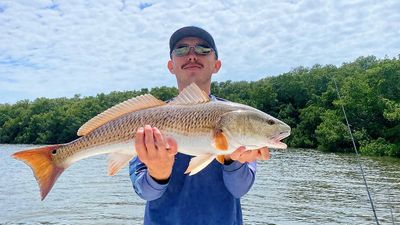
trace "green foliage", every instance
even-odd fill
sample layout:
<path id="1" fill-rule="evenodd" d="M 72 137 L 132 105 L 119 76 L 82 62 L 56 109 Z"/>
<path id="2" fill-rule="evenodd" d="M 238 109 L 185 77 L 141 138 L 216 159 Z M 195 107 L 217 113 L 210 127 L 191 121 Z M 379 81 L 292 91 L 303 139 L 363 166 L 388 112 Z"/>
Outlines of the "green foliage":
<path id="1" fill-rule="evenodd" d="M 331 65 L 315 65 L 311 68 L 299 67 L 281 75 L 250 82 L 244 81 L 236 82 L 228 81 L 211 83 L 211 92 L 216 96 L 255 107 L 289 124 L 292 128 L 292 134 L 286 141 L 290 147 L 296 147 L 317 148 L 324 151 L 343 152 L 352 152 L 353 147 L 341 107 L 345 108 L 357 146 L 362 154 L 400 157 L 400 99 L 400 58 L 386 59 L 380 60 L 373 56 L 360 57 L 353 62 L 345 63 L 339 67 Z M 33 101 L 23 100 L 13 104 L 0 104 L 0 143 L 62 143 L 71 141 L 77 138 L 76 132 L 81 125 L 94 116 L 108 108 L 127 99 L 143 94 L 149 93 L 163 100 L 171 99 L 178 94 L 178 90 L 174 87 L 161 86 L 149 90 L 145 88 L 137 91 L 102 93 L 96 96 L 82 97 L 77 95 L 70 99 L 64 98 L 51 99 L 39 98 Z M 342 99 L 339 100 L 333 80 L 337 81 Z"/>
<path id="2" fill-rule="evenodd" d="M 363 142 L 360 148 L 360 152 L 365 155 L 378 156 L 394 156 L 399 157 L 400 155 L 400 151 L 399 147 L 400 147 L 390 143 L 380 136 L 379 138 L 375 140 L 367 141 Z"/>
<path id="3" fill-rule="evenodd" d="M 349 147 L 350 139 L 347 126 L 342 122 L 342 117 L 338 115 L 336 111 L 332 110 L 328 110 L 321 116 L 322 122 L 318 126 L 316 130 L 316 136 L 319 143 L 318 148 L 319 149 L 324 151 L 341 152 L 349 151 L 350 149 Z"/>
<path id="4" fill-rule="evenodd" d="M 164 101 L 168 100 L 178 95 L 178 89 L 173 87 L 174 88 L 163 86 L 162 87 L 158 87 L 154 88 L 150 91 L 150 95 L 151 94 L 156 97 Z"/>
<path id="5" fill-rule="evenodd" d="M 300 121 L 292 130 L 292 134 L 293 138 L 290 140 L 289 145 L 292 146 L 299 146 L 307 148 L 311 148 L 317 146 L 317 140 L 315 132 L 318 126 L 322 121 L 322 115 L 325 109 L 315 105 L 311 105 L 303 109 L 300 109 L 300 115 L 299 117 Z"/>
<path id="6" fill-rule="evenodd" d="M 400 122 L 400 103 L 397 103 L 388 99 L 383 98 L 382 100 L 385 105 L 384 114 L 383 113 L 384 118 L 390 121 L 396 121 Z"/>

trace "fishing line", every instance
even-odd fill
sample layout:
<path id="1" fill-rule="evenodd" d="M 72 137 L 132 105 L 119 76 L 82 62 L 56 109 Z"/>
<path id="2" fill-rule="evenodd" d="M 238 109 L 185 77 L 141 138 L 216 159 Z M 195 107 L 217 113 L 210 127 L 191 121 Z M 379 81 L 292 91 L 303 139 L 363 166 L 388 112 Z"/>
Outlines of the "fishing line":
<path id="1" fill-rule="evenodd" d="M 375 208 L 369 189 L 365 175 L 365 174 L 360 158 L 352 133 L 347 117 L 343 104 L 341 104 L 341 106 L 346 122 L 350 135 L 352 142 L 356 155 L 357 162 L 359 166 L 364 182 L 370 203 L 374 214 L 375 220 L 377 225 L 379 225 L 379 222 L 377 217 Z M 336 89 L 337 94 L 339 98 L 339 100 L 342 100 L 340 95 L 338 87 L 335 79 L 333 79 Z"/>
<path id="2" fill-rule="evenodd" d="M 392 223 L 392 225 L 395 225 L 395 222 L 393 214 L 393 205 L 391 203 L 391 198 L 390 194 L 392 193 L 389 193 L 388 197 L 389 195 L 389 203 L 391 215 Z"/>

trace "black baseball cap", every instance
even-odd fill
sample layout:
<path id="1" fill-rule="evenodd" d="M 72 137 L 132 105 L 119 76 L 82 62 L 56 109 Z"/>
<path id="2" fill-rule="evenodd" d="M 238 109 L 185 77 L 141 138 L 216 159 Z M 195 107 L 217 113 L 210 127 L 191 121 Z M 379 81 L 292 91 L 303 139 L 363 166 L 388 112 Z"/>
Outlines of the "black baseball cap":
<path id="1" fill-rule="evenodd" d="M 169 43 L 170 51 L 170 57 L 177 42 L 184 38 L 189 37 L 196 37 L 201 39 L 205 41 L 209 44 L 209 47 L 213 48 L 214 51 L 217 59 L 218 59 L 218 55 L 216 46 L 213 37 L 208 32 L 201 28 L 193 26 L 188 26 L 180 28 L 171 35 Z"/>

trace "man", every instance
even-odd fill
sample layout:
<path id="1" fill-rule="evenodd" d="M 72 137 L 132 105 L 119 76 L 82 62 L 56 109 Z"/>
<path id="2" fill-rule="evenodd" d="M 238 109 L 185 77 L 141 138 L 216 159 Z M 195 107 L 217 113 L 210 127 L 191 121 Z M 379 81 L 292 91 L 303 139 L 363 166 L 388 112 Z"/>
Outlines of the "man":
<path id="1" fill-rule="evenodd" d="M 178 147 L 175 141 L 171 139 L 165 140 L 157 128 L 147 125 L 138 129 L 135 139 L 135 148 L 138 156 L 130 162 L 130 175 L 135 191 L 139 196 L 147 201 L 145 212 L 144 224 L 178 225 L 183 224 L 214 224 L 218 225 L 231 224 L 242 224 L 242 216 L 240 198 L 249 191 L 254 182 L 256 169 L 256 158 L 266 159 L 270 158 L 268 148 L 263 148 L 256 151 L 248 151 L 242 146 L 230 155 L 226 156 L 224 166 L 215 160 L 198 174 L 191 176 L 184 174 L 191 157 L 177 152 Z M 171 73 L 176 76 L 179 92 L 192 83 L 196 83 L 201 89 L 210 95 L 211 80 L 212 75 L 218 72 L 221 67 L 221 62 L 218 58 L 218 52 L 212 36 L 206 31 L 197 27 L 190 26 L 181 28 L 172 34 L 169 44 L 170 48 L 170 59 L 168 63 L 168 68 Z M 222 100 L 211 95 L 213 101 Z"/>

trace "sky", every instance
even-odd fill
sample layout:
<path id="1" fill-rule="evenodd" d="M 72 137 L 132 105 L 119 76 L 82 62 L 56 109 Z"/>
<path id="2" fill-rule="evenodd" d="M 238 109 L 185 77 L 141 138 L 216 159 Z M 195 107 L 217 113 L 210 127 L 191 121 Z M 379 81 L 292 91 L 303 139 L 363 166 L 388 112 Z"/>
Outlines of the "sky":
<path id="1" fill-rule="evenodd" d="M 361 56 L 374 55 L 379 58 L 397 58 L 400 53 L 400 0 L 283 0 L 279 1 L 261 0 L 232 0 L 176 1 L 98 0 L 94 1 L 76 0 L 61 1 L 31 0 L 0 0 L 0 103 L 13 103 L 25 99 L 33 100 L 39 97 L 54 98 L 59 97 L 88 96 L 115 91 L 124 91 L 163 86 L 176 86 L 176 80 L 169 72 L 166 65 L 169 58 L 169 38 L 174 31 L 184 26 L 192 25 L 201 27 L 211 33 L 215 40 L 222 66 L 221 70 L 212 77 L 214 81 L 240 80 L 255 81 L 265 77 L 279 75 L 300 66 L 310 67 L 316 64 L 331 64 L 339 66 L 345 62 L 350 62 Z"/>

